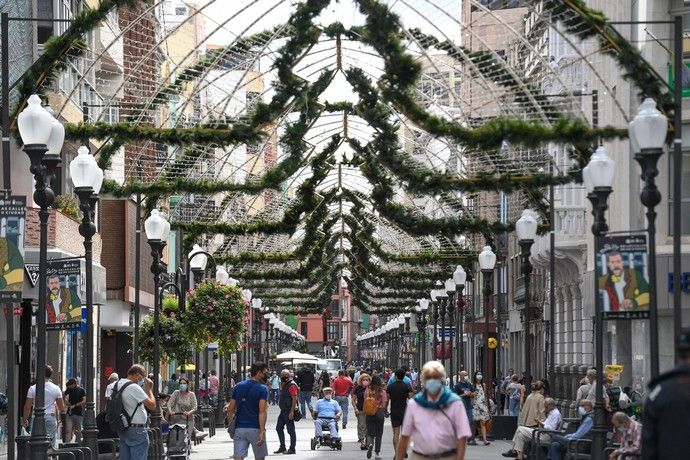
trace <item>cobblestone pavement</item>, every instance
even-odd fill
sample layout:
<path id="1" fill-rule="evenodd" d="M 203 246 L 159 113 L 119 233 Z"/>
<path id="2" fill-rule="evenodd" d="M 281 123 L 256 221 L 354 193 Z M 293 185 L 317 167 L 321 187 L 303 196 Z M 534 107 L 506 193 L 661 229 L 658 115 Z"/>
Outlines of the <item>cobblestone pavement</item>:
<path id="1" fill-rule="evenodd" d="M 366 452 L 361 450 L 357 442 L 356 419 L 351 420 L 346 429 L 341 431 L 341 436 L 343 440 L 343 451 L 333 451 L 323 447 L 315 451 L 310 451 L 310 440 L 314 435 L 314 426 L 311 418 L 307 417 L 296 424 L 297 442 L 297 454 L 286 456 L 269 454 L 270 458 L 286 457 L 286 460 L 319 459 L 366 460 Z M 192 460 L 216 460 L 232 458 L 233 448 L 232 441 L 223 429 L 219 428 L 213 438 L 208 438 L 201 444 L 195 447 L 191 457 Z M 478 460 L 503 458 L 499 455 L 509 449 L 510 443 L 506 441 L 494 441 L 488 446 L 468 446 L 467 454 L 465 458 L 469 460 Z M 269 407 L 269 412 L 267 424 L 267 434 L 269 453 L 278 449 L 279 443 L 275 427 L 278 411 L 277 407 Z M 381 456 L 385 460 L 393 460 L 392 432 L 389 419 L 387 419 L 383 439 Z M 254 458 L 250 450 L 250 458 Z M 289 445 L 289 437 L 287 439 Z"/>

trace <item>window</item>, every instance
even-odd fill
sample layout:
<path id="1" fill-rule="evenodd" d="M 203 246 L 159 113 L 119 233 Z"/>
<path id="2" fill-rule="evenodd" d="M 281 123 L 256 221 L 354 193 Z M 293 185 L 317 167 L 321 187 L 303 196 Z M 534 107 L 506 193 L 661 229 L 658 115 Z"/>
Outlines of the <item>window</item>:
<path id="1" fill-rule="evenodd" d="M 334 341 L 338 339 L 338 335 L 339 331 L 338 323 L 332 322 L 331 323 L 327 323 L 327 340 L 330 341 Z"/>
<path id="2" fill-rule="evenodd" d="M 681 194 L 681 215 L 686 216 L 690 215 L 690 151 L 685 151 L 682 158 L 681 183 L 682 187 Z M 673 208 L 674 204 L 673 187 L 673 155 L 669 155 L 669 198 L 669 235 L 673 235 Z M 690 220 L 686 218 L 681 220 L 681 235 L 690 235 Z"/>
<path id="3" fill-rule="evenodd" d="M 331 308 L 331 312 L 332 318 L 338 318 L 340 317 L 339 308 L 339 302 L 337 299 L 333 299 L 330 306 Z"/>
<path id="4" fill-rule="evenodd" d="M 187 14 L 186 7 L 182 6 L 184 7 L 175 7 L 175 15 L 178 16 L 184 16 Z"/>
<path id="5" fill-rule="evenodd" d="M 308 335 L 308 323 L 305 321 L 300 324 L 300 334 L 306 338 Z"/>

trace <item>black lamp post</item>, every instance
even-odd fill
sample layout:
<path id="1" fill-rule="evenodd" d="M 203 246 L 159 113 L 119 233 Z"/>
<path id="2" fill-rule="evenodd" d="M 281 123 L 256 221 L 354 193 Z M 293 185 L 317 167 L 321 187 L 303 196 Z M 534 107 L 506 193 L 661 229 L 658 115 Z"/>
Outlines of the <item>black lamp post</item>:
<path id="1" fill-rule="evenodd" d="M 415 306 L 416 316 L 416 325 L 418 332 L 419 363 L 419 368 L 421 368 L 425 362 L 426 356 L 426 328 L 428 324 L 427 317 L 427 312 L 429 308 L 429 300 L 425 298 L 419 299 L 417 305 Z M 418 388 L 421 388 L 421 379 L 417 380 Z"/>
<path id="2" fill-rule="evenodd" d="M 433 309 L 432 318 L 434 323 L 432 347 L 432 359 L 436 359 L 436 356 L 438 344 L 438 329 L 440 314 L 440 298 L 445 294 L 442 289 L 443 285 L 440 280 L 435 283 L 435 288 L 430 291 L 431 304 Z"/>
<path id="3" fill-rule="evenodd" d="M 261 333 L 264 309 L 262 307 L 263 301 L 259 298 L 253 298 L 251 304 L 252 308 L 252 312 L 255 316 L 255 326 L 254 330 L 255 336 L 254 340 L 255 348 L 255 361 L 259 361 L 262 360 L 262 346 Z"/>
<path id="4" fill-rule="evenodd" d="M 642 204 L 646 207 L 648 242 L 649 305 L 650 335 L 651 378 L 656 377 L 659 373 L 658 315 L 657 308 L 656 251 L 656 213 L 655 208 L 661 201 L 661 195 L 654 180 L 659 173 L 657 163 L 662 154 L 668 127 L 668 120 L 656 107 L 655 101 L 651 98 L 646 98 L 641 105 L 637 114 L 629 125 L 629 135 L 635 154 L 634 158 L 639 164 L 642 170 L 641 177 L 645 183 L 640 196 Z M 674 196 L 673 200 L 680 200 L 681 196 Z M 680 283 L 680 279 L 673 282 Z"/>
<path id="5" fill-rule="evenodd" d="M 450 298 L 448 289 L 452 283 L 453 286 L 450 290 L 454 289 L 454 285 L 452 279 L 448 279 L 440 289 L 441 295 L 439 296 L 440 310 L 440 350 L 440 360 L 445 368 L 446 364 L 445 352 L 446 338 L 446 330 L 445 323 L 446 315 L 449 309 L 448 307 Z"/>
<path id="6" fill-rule="evenodd" d="M 608 208 L 608 198 L 612 191 L 612 186 L 615 168 L 615 163 L 608 155 L 604 147 L 600 146 L 592 156 L 589 163 L 583 170 L 583 179 L 588 192 L 588 198 L 592 204 L 592 213 L 594 220 L 592 227 L 594 241 L 595 261 L 599 256 L 602 243 L 602 237 L 608 230 L 605 214 Z M 604 378 L 603 365 L 603 316 L 601 300 L 599 293 L 598 279 L 594 275 L 595 309 L 595 344 L 596 378 L 594 416 L 594 425 L 592 431 L 592 460 L 604 460 L 607 427 L 603 393 L 603 382 Z"/>
<path id="7" fill-rule="evenodd" d="M 36 379 L 37 383 L 34 404 L 33 428 L 31 433 L 30 446 L 32 460 L 43 460 L 48 458 L 47 453 L 49 445 L 45 423 L 45 386 L 43 382 L 43 375 L 46 364 L 46 285 L 47 247 L 49 208 L 54 202 L 55 195 L 50 186 L 57 168 L 61 161 L 60 154 L 64 140 L 64 127 L 47 111 L 42 107 L 40 98 L 33 94 L 28 101 L 28 106 L 18 115 L 18 128 L 24 145 L 23 149 L 30 159 L 30 169 L 35 181 L 34 202 L 39 205 L 40 236 L 39 247 L 39 271 L 37 328 Z"/>
<path id="8" fill-rule="evenodd" d="M 485 324 L 484 339 L 484 344 L 483 348 L 484 354 L 483 372 L 487 378 L 487 382 L 491 382 L 492 374 L 489 363 L 489 320 L 490 320 L 493 273 L 496 261 L 496 256 L 489 246 L 485 246 L 478 257 L 479 264 L 484 280 L 484 320 Z"/>
<path id="9" fill-rule="evenodd" d="M 525 377 L 526 381 L 525 386 L 527 392 L 531 391 L 532 372 L 530 334 L 530 329 L 532 314 L 531 275 L 533 268 L 530 261 L 531 249 L 535 239 L 538 227 L 538 223 L 534 215 L 534 211 L 525 209 L 516 223 L 516 232 L 519 245 L 521 249 L 521 269 L 524 277 L 525 293 L 525 303 L 523 320 L 524 338 L 524 361 Z"/>
<path id="10" fill-rule="evenodd" d="M 153 259 L 151 267 L 151 271 L 154 277 L 154 345 L 153 372 L 154 376 L 153 381 L 153 391 L 156 402 L 156 407 L 151 414 L 151 427 L 154 429 L 160 429 L 161 425 L 161 415 L 159 398 L 160 352 L 160 295 L 159 289 L 160 283 L 160 277 L 164 270 L 161 262 L 162 252 L 167 243 L 170 230 L 170 224 L 161 214 L 158 210 L 154 209 L 146 220 L 144 226 Z M 161 453 L 163 448 L 162 443 L 159 447 Z"/>
<path id="11" fill-rule="evenodd" d="M 86 317 L 85 364 L 86 372 L 84 377 L 85 381 L 86 402 L 85 406 L 83 432 L 84 446 L 90 448 L 92 452 L 98 452 L 98 431 L 95 412 L 94 363 L 93 349 L 94 345 L 93 300 L 93 276 L 92 239 L 97 230 L 94 221 L 99 192 L 103 181 L 103 171 L 99 168 L 95 159 L 90 155 L 87 147 L 83 146 L 79 148 L 77 157 L 70 164 L 70 175 L 75 187 L 75 192 L 79 199 L 82 219 L 79 229 L 80 234 L 84 237 L 86 283 Z"/>
<path id="12" fill-rule="evenodd" d="M 455 340 L 459 345 L 457 349 L 458 361 L 457 370 L 454 361 L 455 361 L 451 346 L 451 385 L 455 384 L 455 375 L 460 369 L 459 363 L 463 362 L 463 351 L 461 346 L 464 333 L 462 325 L 463 315 L 463 294 L 467 275 L 464 269 L 461 265 L 458 265 L 453 273 L 454 293 L 453 300 L 454 298 L 455 303 L 453 311 L 458 317 L 458 321 Z"/>

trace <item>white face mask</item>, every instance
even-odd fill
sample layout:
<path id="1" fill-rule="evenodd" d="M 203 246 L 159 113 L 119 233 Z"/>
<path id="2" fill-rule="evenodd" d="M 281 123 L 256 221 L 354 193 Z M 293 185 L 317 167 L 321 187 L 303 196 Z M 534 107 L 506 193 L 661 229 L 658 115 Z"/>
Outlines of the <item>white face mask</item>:
<path id="1" fill-rule="evenodd" d="M 326 400 L 330 400 L 332 399 L 332 395 L 328 394 L 329 395 L 324 395 L 324 397 Z"/>

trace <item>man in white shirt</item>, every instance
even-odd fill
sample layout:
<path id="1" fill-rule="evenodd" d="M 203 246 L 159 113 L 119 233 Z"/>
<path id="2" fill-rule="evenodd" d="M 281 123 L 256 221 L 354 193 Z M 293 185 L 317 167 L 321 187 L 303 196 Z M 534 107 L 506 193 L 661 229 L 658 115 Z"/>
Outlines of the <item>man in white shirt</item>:
<path id="1" fill-rule="evenodd" d="M 563 422 L 562 415 L 556 406 L 556 402 L 551 398 L 545 398 L 544 403 L 545 411 L 547 415 L 546 419 L 539 421 L 540 428 L 547 430 L 558 431 L 562 430 Z M 519 459 L 523 459 L 524 448 L 526 443 L 531 442 L 532 435 L 535 429 L 524 426 L 520 426 L 516 431 L 513 440 L 513 449 L 502 454 L 505 457 L 516 457 Z M 550 442 L 550 435 L 544 434 L 539 437 L 540 442 Z"/>
<path id="2" fill-rule="evenodd" d="M 64 410 L 64 403 L 61 389 L 50 380 L 53 371 L 50 366 L 46 366 L 45 371 L 45 393 L 44 397 L 45 421 L 46 432 L 52 448 L 57 450 L 58 446 L 58 427 L 59 413 Z M 28 390 L 23 413 L 23 426 L 29 427 L 29 419 L 32 413 L 33 404 L 36 394 L 36 385 L 32 385 Z"/>
<path id="3" fill-rule="evenodd" d="M 147 415 L 146 409 L 152 410 L 156 409 L 156 401 L 152 391 L 153 382 L 147 376 L 145 368 L 141 365 L 135 364 L 128 371 L 127 378 L 119 380 L 112 391 L 122 391 L 122 401 L 124 410 L 131 419 L 129 427 L 123 431 L 119 431 L 119 450 L 121 459 L 132 460 L 147 460 L 149 442 L 146 430 Z"/>
<path id="4" fill-rule="evenodd" d="M 108 379 L 108 384 L 105 390 L 105 398 L 106 400 L 110 400 L 114 386 L 119 379 L 119 375 L 117 373 L 113 372 L 114 373 L 111 373 Z"/>

